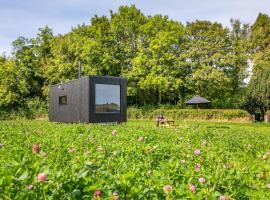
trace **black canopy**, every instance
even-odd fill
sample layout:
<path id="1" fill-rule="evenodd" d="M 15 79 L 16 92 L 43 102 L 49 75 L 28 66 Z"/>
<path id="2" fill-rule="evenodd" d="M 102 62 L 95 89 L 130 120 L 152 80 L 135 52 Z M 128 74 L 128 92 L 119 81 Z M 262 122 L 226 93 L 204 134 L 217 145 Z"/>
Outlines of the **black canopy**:
<path id="1" fill-rule="evenodd" d="M 199 96 L 196 96 L 192 98 L 187 101 L 186 102 L 187 105 L 204 104 L 209 104 L 212 102 L 204 98 Z"/>

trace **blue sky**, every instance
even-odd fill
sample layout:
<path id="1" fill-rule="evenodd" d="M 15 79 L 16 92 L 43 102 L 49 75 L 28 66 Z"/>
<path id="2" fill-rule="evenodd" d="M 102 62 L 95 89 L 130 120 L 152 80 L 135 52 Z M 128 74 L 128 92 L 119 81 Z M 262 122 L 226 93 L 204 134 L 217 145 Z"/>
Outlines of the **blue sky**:
<path id="1" fill-rule="evenodd" d="M 229 25 L 230 18 L 238 18 L 247 23 L 253 23 L 260 12 L 270 15 L 270 0 L 143 0 L 134 1 L 130 0 L 87 0 L 0 0 L 0 53 L 6 52 L 8 56 L 12 49 L 11 42 L 20 36 L 28 37 L 34 37 L 40 27 L 47 25 L 52 28 L 55 34 L 62 34 L 71 30 L 71 28 L 83 23 L 89 24 L 91 17 L 95 15 L 108 15 L 109 10 L 116 11 L 120 5 L 129 5 L 134 4 L 147 15 L 160 14 L 168 15 L 171 18 L 182 22 L 183 23 L 197 19 L 203 19 L 220 22 L 226 26 Z"/>

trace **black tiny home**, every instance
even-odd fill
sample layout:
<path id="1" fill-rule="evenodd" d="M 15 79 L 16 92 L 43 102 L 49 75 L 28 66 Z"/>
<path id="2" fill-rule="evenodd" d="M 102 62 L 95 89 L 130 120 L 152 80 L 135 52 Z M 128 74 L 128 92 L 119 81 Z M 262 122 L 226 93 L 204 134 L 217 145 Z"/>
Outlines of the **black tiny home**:
<path id="1" fill-rule="evenodd" d="M 127 122 L 127 102 L 126 93 L 127 83 L 126 79 L 117 77 L 101 76 L 92 76 L 81 78 L 65 83 L 51 86 L 49 95 L 50 99 L 49 116 L 49 121 L 64 122 L 74 122 L 95 123 L 118 122 Z"/>

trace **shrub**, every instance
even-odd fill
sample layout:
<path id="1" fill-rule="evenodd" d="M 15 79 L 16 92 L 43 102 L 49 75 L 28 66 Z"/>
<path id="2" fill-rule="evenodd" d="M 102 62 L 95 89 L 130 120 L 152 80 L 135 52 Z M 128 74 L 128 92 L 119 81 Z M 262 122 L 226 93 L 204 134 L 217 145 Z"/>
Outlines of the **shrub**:
<path id="1" fill-rule="evenodd" d="M 48 115 L 48 103 L 45 101 L 39 98 L 35 98 L 31 99 L 28 99 L 22 106 L 13 108 L 1 108 L 0 106 L 0 120 L 11 119 L 20 119 L 22 118 L 27 119 L 31 119 L 40 117 L 44 117 Z"/>
<path id="2" fill-rule="evenodd" d="M 139 108 L 140 107 L 129 107 L 128 110 L 128 117 L 131 119 L 152 119 L 156 118 L 156 116 L 162 113 L 167 118 L 178 120 L 186 120 L 184 119 L 191 120 L 244 120 L 248 121 L 250 118 L 250 116 L 248 112 L 243 110 L 237 109 L 189 109 L 167 108 L 157 108 L 151 107 L 153 108 L 147 107 L 148 108 L 143 107 Z"/>

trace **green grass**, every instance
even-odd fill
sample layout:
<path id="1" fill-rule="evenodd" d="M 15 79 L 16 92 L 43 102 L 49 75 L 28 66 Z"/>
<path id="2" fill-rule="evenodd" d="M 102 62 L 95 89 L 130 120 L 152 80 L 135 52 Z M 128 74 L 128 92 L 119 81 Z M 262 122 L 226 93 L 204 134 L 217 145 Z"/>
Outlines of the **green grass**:
<path id="1" fill-rule="evenodd" d="M 102 190 L 102 199 L 112 199 L 112 193 L 116 191 L 121 199 L 218 199 L 222 195 L 235 199 L 270 199 L 270 190 L 266 187 L 270 180 L 270 159 L 267 152 L 270 148 L 270 126 L 266 124 L 236 123 L 192 122 L 178 122 L 182 127 L 177 129 L 156 128 L 153 121 L 130 121 L 126 124 L 111 126 L 86 124 L 65 124 L 42 121 L 24 120 L 26 121 L 0 121 L 0 143 L 4 144 L 0 151 L 0 199 L 92 199 L 96 190 Z M 47 173 L 47 181 L 39 182 L 36 177 L 39 172 Z M 32 152 L 32 144 L 37 144 L 41 147 L 39 155 Z M 167 195 L 162 188 L 166 185 L 171 185 L 174 189 Z M 196 186 L 196 194 L 189 190 L 189 184 Z M 195 171 L 195 164 L 201 164 L 200 172 Z M 203 184 L 197 180 L 202 176 L 207 181 Z M 201 154 L 197 156 L 193 151 L 200 148 Z M 112 136 L 112 130 L 117 130 L 117 136 Z M 26 187 L 30 184 L 34 186 L 31 191 Z M 76 150 L 70 154 L 69 150 L 72 146 Z M 41 157 L 41 152 L 46 152 L 46 158 Z M 89 156 L 85 153 L 89 149 Z"/>

